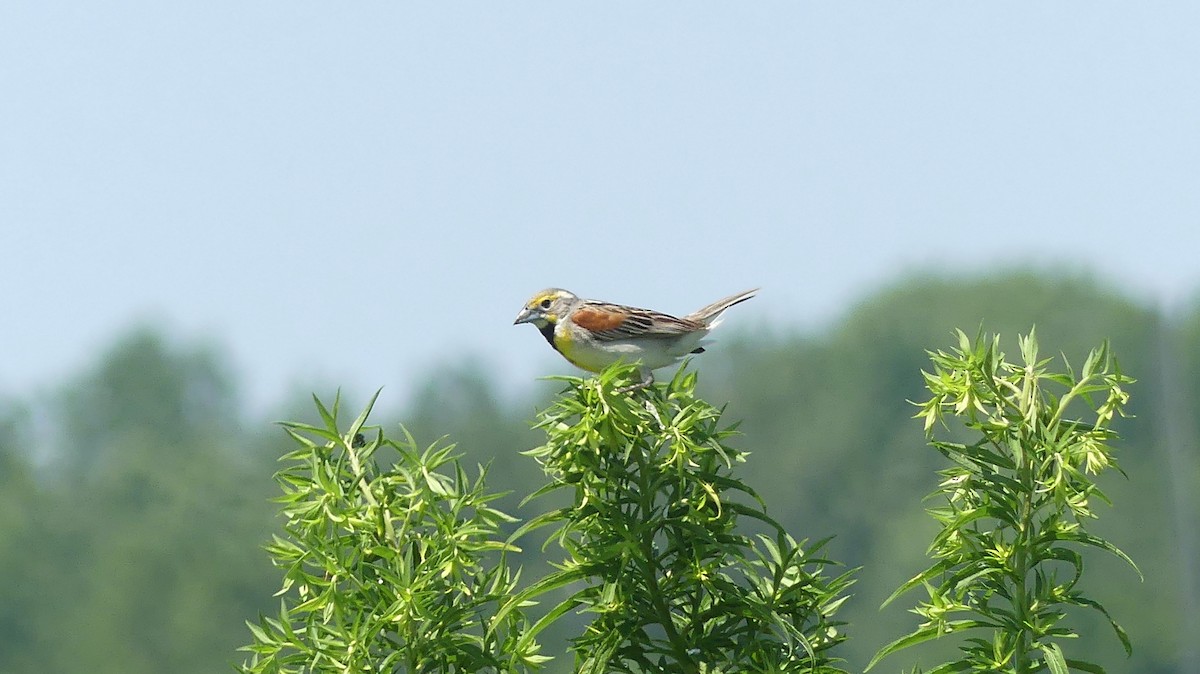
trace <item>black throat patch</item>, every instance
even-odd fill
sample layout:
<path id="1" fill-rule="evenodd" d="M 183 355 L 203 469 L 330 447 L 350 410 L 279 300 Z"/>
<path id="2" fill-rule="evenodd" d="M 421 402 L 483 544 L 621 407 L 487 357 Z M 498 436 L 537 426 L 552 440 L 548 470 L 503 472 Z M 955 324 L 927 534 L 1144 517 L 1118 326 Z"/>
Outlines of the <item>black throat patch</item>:
<path id="1" fill-rule="evenodd" d="M 560 351 L 554 341 L 554 337 L 555 325 L 551 323 L 546 323 L 545 325 L 537 327 L 539 331 L 549 344 L 557 351 Z"/>

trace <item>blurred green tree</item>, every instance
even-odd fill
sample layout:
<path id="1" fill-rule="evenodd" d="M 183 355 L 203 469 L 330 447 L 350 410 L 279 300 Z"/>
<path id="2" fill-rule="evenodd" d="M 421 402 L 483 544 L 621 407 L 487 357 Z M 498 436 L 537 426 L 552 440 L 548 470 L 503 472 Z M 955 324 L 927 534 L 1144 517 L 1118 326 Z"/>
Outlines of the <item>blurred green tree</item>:
<path id="1" fill-rule="evenodd" d="M 39 588 L 27 580 L 35 577 L 39 561 L 29 553 L 38 536 L 39 515 L 44 497 L 35 483 L 31 458 L 28 410 L 14 400 L 0 399 L 0 578 L 7 579 L 0 587 L 0 671 L 35 671 L 36 661 L 29 659 L 30 652 L 12 653 L 6 644 L 34 643 L 38 638 L 37 627 L 27 619 L 39 602 Z"/>
<path id="2" fill-rule="evenodd" d="M 18 555 L 0 553 L 4 577 L 23 580 L 0 586 L 0 606 L 18 606 L 17 628 L 0 633 L 0 670 L 51 672 L 202 672 L 233 661 L 242 619 L 269 604 L 270 566 L 257 549 L 272 528 L 269 483 L 275 457 L 255 448 L 237 413 L 239 405 L 226 365 L 212 350 L 173 346 L 162 334 L 142 328 L 121 339 L 90 372 L 67 384 L 45 411 L 52 444 L 48 464 L 35 478 L 29 469 L 4 471 L 4 500 L 18 501 L 15 508 L 4 507 L 3 539 L 21 545 Z M 6 451 L 2 461 L 19 461 Z"/>

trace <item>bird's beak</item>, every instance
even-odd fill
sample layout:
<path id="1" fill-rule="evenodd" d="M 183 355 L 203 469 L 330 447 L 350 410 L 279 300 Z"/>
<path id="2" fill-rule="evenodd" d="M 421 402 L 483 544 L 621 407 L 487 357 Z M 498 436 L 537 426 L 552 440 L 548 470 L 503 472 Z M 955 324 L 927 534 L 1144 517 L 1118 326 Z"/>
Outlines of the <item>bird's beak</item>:
<path id="1" fill-rule="evenodd" d="M 532 309 L 528 308 L 524 308 L 518 315 L 513 324 L 516 325 L 532 322 L 536 317 Z"/>

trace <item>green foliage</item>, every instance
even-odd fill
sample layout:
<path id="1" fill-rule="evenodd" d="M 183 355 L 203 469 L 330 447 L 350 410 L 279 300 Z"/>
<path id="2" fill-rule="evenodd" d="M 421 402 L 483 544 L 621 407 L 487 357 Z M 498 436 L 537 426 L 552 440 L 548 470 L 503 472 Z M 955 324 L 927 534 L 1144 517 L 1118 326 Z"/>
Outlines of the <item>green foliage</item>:
<path id="1" fill-rule="evenodd" d="M 584 634 L 572 640 L 577 672 L 839 672 L 832 649 L 845 638 L 833 616 L 845 598 L 849 573 L 828 579 L 820 542 L 804 548 L 768 515 L 757 494 L 732 474 L 733 465 L 744 461 L 745 453 L 724 443 L 734 429 L 720 427 L 720 411 L 694 396 L 695 376 L 681 371 L 672 382 L 630 395 L 617 390 L 637 380 L 634 368 L 618 366 L 593 379 L 563 378 L 568 388 L 538 419 L 547 442 L 530 452 L 553 480 L 533 496 L 564 490 L 573 496 L 570 504 L 530 521 L 518 534 L 550 526 L 552 538 L 568 555 L 557 570 L 518 594 L 505 608 L 513 607 L 569 584 L 583 585 L 549 611 L 549 618 L 577 609 L 594 615 Z M 746 518 L 764 531 L 753 536 L 744 531 L 738 518 Z"/>
<path id="2" fill-rule="evenodd" d="M 386 439 L 377 428 L 369 441 L 362 434 L 371 405 L 344 431 L 339 428 L 337 400 L 331 410 L 316 401 L 324 427 L 293 423 L 286 426 L 300 447 L 282 459 L 291 464 L 276 475 L 281 487 L 286 536 L 277 536 L 268 549 L 276 565 L 285 570 L 280 615 L 249 624 L 255 642 L 244 649 L 253 653 L 242 672 L 334 672 L 365 671 L 446 672 L 519 671 L 544 660 L 532 639 L 521 639 L 523 620 L 519 610 L 508 610 L 503 618 L 494 617 L 496 606 L 514 592 L 517 578 L 497 557 L 512 547 L 503 542 L 498 529 L 511 518 L 488 504 L 496 497 L 484 491 L 484 471 L 471 481 L 453 455 L 453 446 L 435 444 L 420 452 L 410 436 L 401 442 Z M 373 456 L 384 447 L 397 451 L 398 459 L 388 470 L 381 469 Z"/>
<path id="3" fill-rule="evenodd" d="M 1128 418 L 1115 419 L 1112 427 L 1121 434 L 1121 466 L 1131 478 L 1101 480 L 1102 488 L 1120 507 L 1099 509 L 1103 516 L 1089 528 L 1132 553 L 1146 576 L 1145 583 L 1124 582 L 1124 562 L 1095 548 L 1081 551 L 1090 574 L 1115 580 L 1120 590 L 1101 597 L 1138 646 L 1128 661 L 1100 613 L 1072 617 L 1080 637 L 1070 647 L 1100 661 L 1125 662 L 1130 672 L 1200 671 L 1181 659 L 1199 631 L 1188 628 L 1187 615 L 1197 615 L 1187 579 L 1200 577 L 1199 556 L 1180 547 L 1187 531 L 1200 531 L 1200 509 L 1176 498 L 1168 475 L 1187 474 L 1186 492 L 1200 493 L 1200 452 L 1196 452 L 1200 401 L 1200 303 L 1189 309 L 1191 332 L 1170 332 L 1179 345 L 1177 354 L 1160 355 L 1157 342 L 1164 325 L 1155 309 L 1093 279 L 1032 272 L 982 276 L 942 274 L 911 278 L 879 290 L 827 327 L 799 330 L 774 320 L 739 334 L 741 323 L 720 334 L 720 344 L 704 355 L 700 393 L 709 400 L 729 400 L 726 416 L 740 420 L 741 443 L 756 451 L 743 472 L 789 530 L 801 527 L 811 536 L 837 535 L 828 548 L 843 563 L 870 571 L 858 575 L 853 596 L 838 614 L 853 626 L 853 638 L 841 649 L 851 668 L 862 670 L 879 645 L 892 640 L 911 617 L 901 601 L 880 611 L 879 604 L 926 562 L 925 548 L 937 530 L 935 521 L 923 512 L 919 499 L 931 489 L 929 477 L 946 464 L 937 451 L 929 451 L 908 401 L 927 398 L 920 371 L 929 367 L 924 350 L 943 343 L 956 327 L 985 325 L 1009 339 L 1036 322 L 1038 339 L 1051 353 L 1083 354 L 1106 338 L 1120 347 L 1122 369 L 1139 376 Z M 1165 404 L 1172 401 L 1181 410 L 1183 471 L 1173 468 L 1166 451 Z M 952 638 L 921 646 L 921 658 L 940 663 L 956 653 Z M 1178 374 L 1182 387 L 1168 390 L 1158 375 L 1165 367 Z M 1015 339 L 1004 343 L 1005 350 L 1017 355 Z"/>
<path id="4" fill-rule="evenodd" d="M 416 437 L 439 437 L 449 432 L 459 450 L 475 462 L 489 464 L 488 482 L 493 490 L 504 492 L 519 492 L 529 488 L 537 474 L 517 452 L 538 443 L 538 433 L 528 424 L 528 417 L 533 409 L 527 401 L 514 399 L 501 391 L 485 366 L 475 359 L 458 357 L 451 361 L 442 361 L 431 364 L 429 375 L 423 383 L 414 386 L 411 405 L 403 411 L 404 426 Z M 517 500 L 505 497 L 499 502 L 515 508 Z"/>
<path id="5" fill-rule="evenodd" d="M 1133 381 L 1120 372 L 1106 344 L 1090 352 L 1078 374 L 1066 363 L 1064 373 L 1047 369 L 1053 359 L 1040 359 L 1035 333 L 1020 338 L 1021 363 L 1009 363 L 1000 349 L 999 337 L 970 339 L 959 330 L 957 350 L 931 352 L 934 372 L 924 374 L 930 396 L 919 411 L 933 447 L 952 462 L 933 496 L 945 503 L 928 511 L 942 527 L 929 549 L 935 563 L 900 587 L 888 601 L 916 587 L 924 587 L 930 596 L 913 611 L 926 620 L 918 629 L 881 649 L 867 668 L 897 650 L 952 634 L 971 634 L 960 644 L 960 658 L 935 668 L 934 672 L 966 671 L 1028 673 L 1043 670 L 1101 672 L 1099 664 L 1067 658 L 1059 642 L 1078 635 L 1062 623 L 1069 607 L 1091 608 L 1107 618 L 1128 654 L 1129 638 L 1103 606 L 1077 588 L 1085 564 L 1078 548 L 1094 547 L 1134 563 L 1109 541 L 1086 532 L 1084 522 L 1094 518 L 1092 499 L 1108 500 L 1090 477 L 1116 466 L 1109 443 L 1116 437 L 1109 425 L 1129 401 L 1124 386 Z M 958 418 L 974 441 L 965 443 L 934 438 L 933 431 L 946 424 L 946 414 Z"/>
<path id="6" fill-rule="evenodd" d="M 1077 611 L 1065 618 L 1080 635 L 1061 649 L 1138 673 L 1195 672 L 1195 621 L 1196 533 L 1199 529 L 1200 464 L 1195 450 L 1200 432 L 1200 304 L 1184 305 L 1170 321 L 1157 306 L 1086 277 L 1012 272 L 993 275 L 951 274 L 897 280 L 828 322 L 801 330 L 789 315 L 728 325 L 717 334 L 721 343 L 696 361 L 704 373 L 697 390 L 707 400 L 730 401 L 724 416 L 739 421 L 737 445 L 755 450 L 736 475 L 760 494 L 785 529 L 815 538 L 837 534 L 821 551 L 862 572 L 837 617 L 851 624 L 853 637 L 836 647 L 850 671 L 861 671 L 877 647 L 903 632 L 909 619 L 900 600 L 879 611 L 879 603 L 927 561 L 923 551 L 937 529 L 919 505 L 933 471 L 946 466 L 940 454 L 927 450 L 907 400 L 924 400 L 920 370 L 929 361 L 922 352 L 958 325 L 986 325 L 1009 336 L 1036 322 L 1041 343 L 1070 354 L 1083 354 L 1105 336 L 1120 347 L 1122 368 L 1140 377 L 1127 417 L 1113 420 L 1121 436 L 1121 467 L 1131 479 L 1100 479 L 1104 492 L 1120 505 L 1089 525 L 1087 531 L 1121 543 L 1147 575 L 1140 585 L 1117 558 L 1099 549 L 1082 549 L 1088 585 L 1126 629 L 1137 648 L 1127 661 L 1103 614 Z M 0 666 L 0 672 L 194 673 L 226 670 L 247 638 L 245 618 L 278 611 L 279 575 L 259 546 L 280 528 L 270 497 L 278 492 L 270 477 L 293 442 L 263 419 L 288 418 L 323 425 L 301 390 L 285 397 L 287 408 L 253 413 L 238 393 L 244 381 L 221 349 L 186 342 L 167 331 L 142 328 L 95 354 L 65 379 L 14 389 L 0 366 L 0 578 Z M 566 489 L 517 510 L 520 497 L 545 481 L 531 460 L 517 453 L 543 441 L 527 421 L 558 384 L 502 381 L 493 369 L 459 357 L 429 365 L 426 375 L 401 386 L 404 409 L 374 408 L 375 423 L 404 421 L 417 438 L 452 437 L 466 467 L 487 462 L 490 489 L 515 492 L 492 504 L 528 517 L 571 500 Z M 548 652 L 583 631 L 590 613 L 566 613 L 537 635 Z M 540 577 L 545 563 L 538 542 L 522 539 L 523 579 Z M 957 640 L 947 637 L 910 651 L 933 663 L 950 660 Z M 546 663 L 547 672 L 571 671 L 570 656 Z M 548 611 L 575 586 L 544 599 Z M 548 367 L 570 369 L 546 351 Z M 896 655 L 871 671 L 886 671 Z"/>
<path id="7" fill-rule="evenodd" d="M 280 615 L 249 623 L 253 638 L 242 672 L 440 671 L 527 671 L 549 659 L 539 654 L 538 634 L 576 608 L 595 615 L 583 634 L 572 641 L 579 672 L 839 672 L 831 649 L 845 638 L 833 617 L 850 582 L 849 574 L 827 579 L 820 543 L 804 548 L 768 515 L 755 493 L 730 473 L 745 454 L 722 443 L 734 431 L 719 428 L 721 412 L 694 397 L 694 374 L 632 396 L 615 392 L 637 373 L 632 367 L 616 367 L 594 380 L 568 379 L 568 389 L 539 419 L 548 441 L 531 453 L 553 480 L 530 498 L 568 489 L 575 502 L 529 521 L 509 541 L 547 526 L 568 557 L 556 570 L 520 589 L 503 556 L 517 547 L 501 540 L 498 530 L 512 519 L 488 504 L 497 497 L 484 491 L 484 474 L 470 481 L 447 445 L 418 451 L 411 437 L 398 443 L 376 431 L 368 442 L 362 432 L 371 405 L 346 429 L 339 428 L 337 402 L 330 411 L 317 402 L 324 425 L 287 424 L 300 448 L 283 458 L 290 465 L 279 473 L 286 532 L 268 547 L 276 565 L 285 570 Z M 577 588 L 530 624 L 523 615 L 534 605 L 571 586 Z M 385 447 L 399 454 L 395 464 L 383 471 L 374 458 Z M 739 516 L 758 524 L 757 536 L 740 530 Z"/>

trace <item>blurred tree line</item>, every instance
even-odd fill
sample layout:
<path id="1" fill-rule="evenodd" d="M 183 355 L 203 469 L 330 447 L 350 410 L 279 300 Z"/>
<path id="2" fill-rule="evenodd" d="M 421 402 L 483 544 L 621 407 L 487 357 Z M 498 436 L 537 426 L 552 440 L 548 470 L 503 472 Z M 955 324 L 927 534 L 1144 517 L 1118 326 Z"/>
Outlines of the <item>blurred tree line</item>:
<path id="1" fill-rule="evenodd" d="M 1130 418 L 1118 421 L 1120 462 L 1130 478 L 1101 484 L 1116 506 L 1104 508 L 1094 530 L 1129 552 L 1147 576 L 1144 583 L 1117 561 L 1089 554 L 1090 594 L 1103 601 L 1128 631 L 1136 649 L 1128 661 L 1105 623 L 1080 625 L 1089 654 L 1115 671 L 1197 672 L 1196 546 L 1200 374 L 1200 305 L 1176 318 L 1086 280 L 1015 274 L 988 280 L 912 279 L 870 297 L 820 333 L 802 333 L 771 324 L 730 323 L 720 335 L 722 344 L 699 360 L 701 394 L 716 405 L 728 401 L 726 421 L 742 420 L 737 445 L 753 452 L 740 473 L 796 538 L 834 536 L 829 555 L 861 570 L 842 618 L 849 620 L 848 669 L 859 671 L 876 648 L 916 626 L 904 600 L 880 613 L 878 605 L 894 588 L 923 567 L 925 549 L 935 529 L 920 500 L 935 487 L 942 458 L 926 445 L 910 401 L 923 398 L 921 369 L 928 369 L 925 351 L 949 345 L 956 326 L 972 334 L 978 325 L 1006 336 L 1006 350 L 1015 352 L 1015 336 L 1035 323 L 1045 352 L 1062 351 L 1075 366 L 1101 339 L 1110 338 L 1124 371 L 1136 377 Z M 43 399 L 0 398 L 0 672 L 227 672 L 249 635 L 242 621 L 277 609 L 278 576 L 261 548 L 276 528 L 272 472 L 289 443 L 277 426 L 244 416 L 235 378 L 217 349 L 177 345 L 153 329 L 138 329 L 125 337 L 88 369 Z M 447 363 L 416 388 L 408 409 L 373 416 L 405 424 L 423 444 L 448 435 L 466 455 L 466 464 L 491 462 L 491 489 L 525 492 L 542 474 L 521 451 L 541 442 L 527 423 L 556 388 L 544 383 L 536 399 L 507 400 L 479 362 Z M 501 506 L 523 518 L 534 515 L 511 498 Z M 883 671 L 909 664 L 912 656 L 897 657 Z M 569 671 L 569 660 L 561 657 L 548 671 Z M 534 545 L 525 564 L 541 564 Z M 308 396 L 297 394 L 296 409 L 305 409 Z"/>

